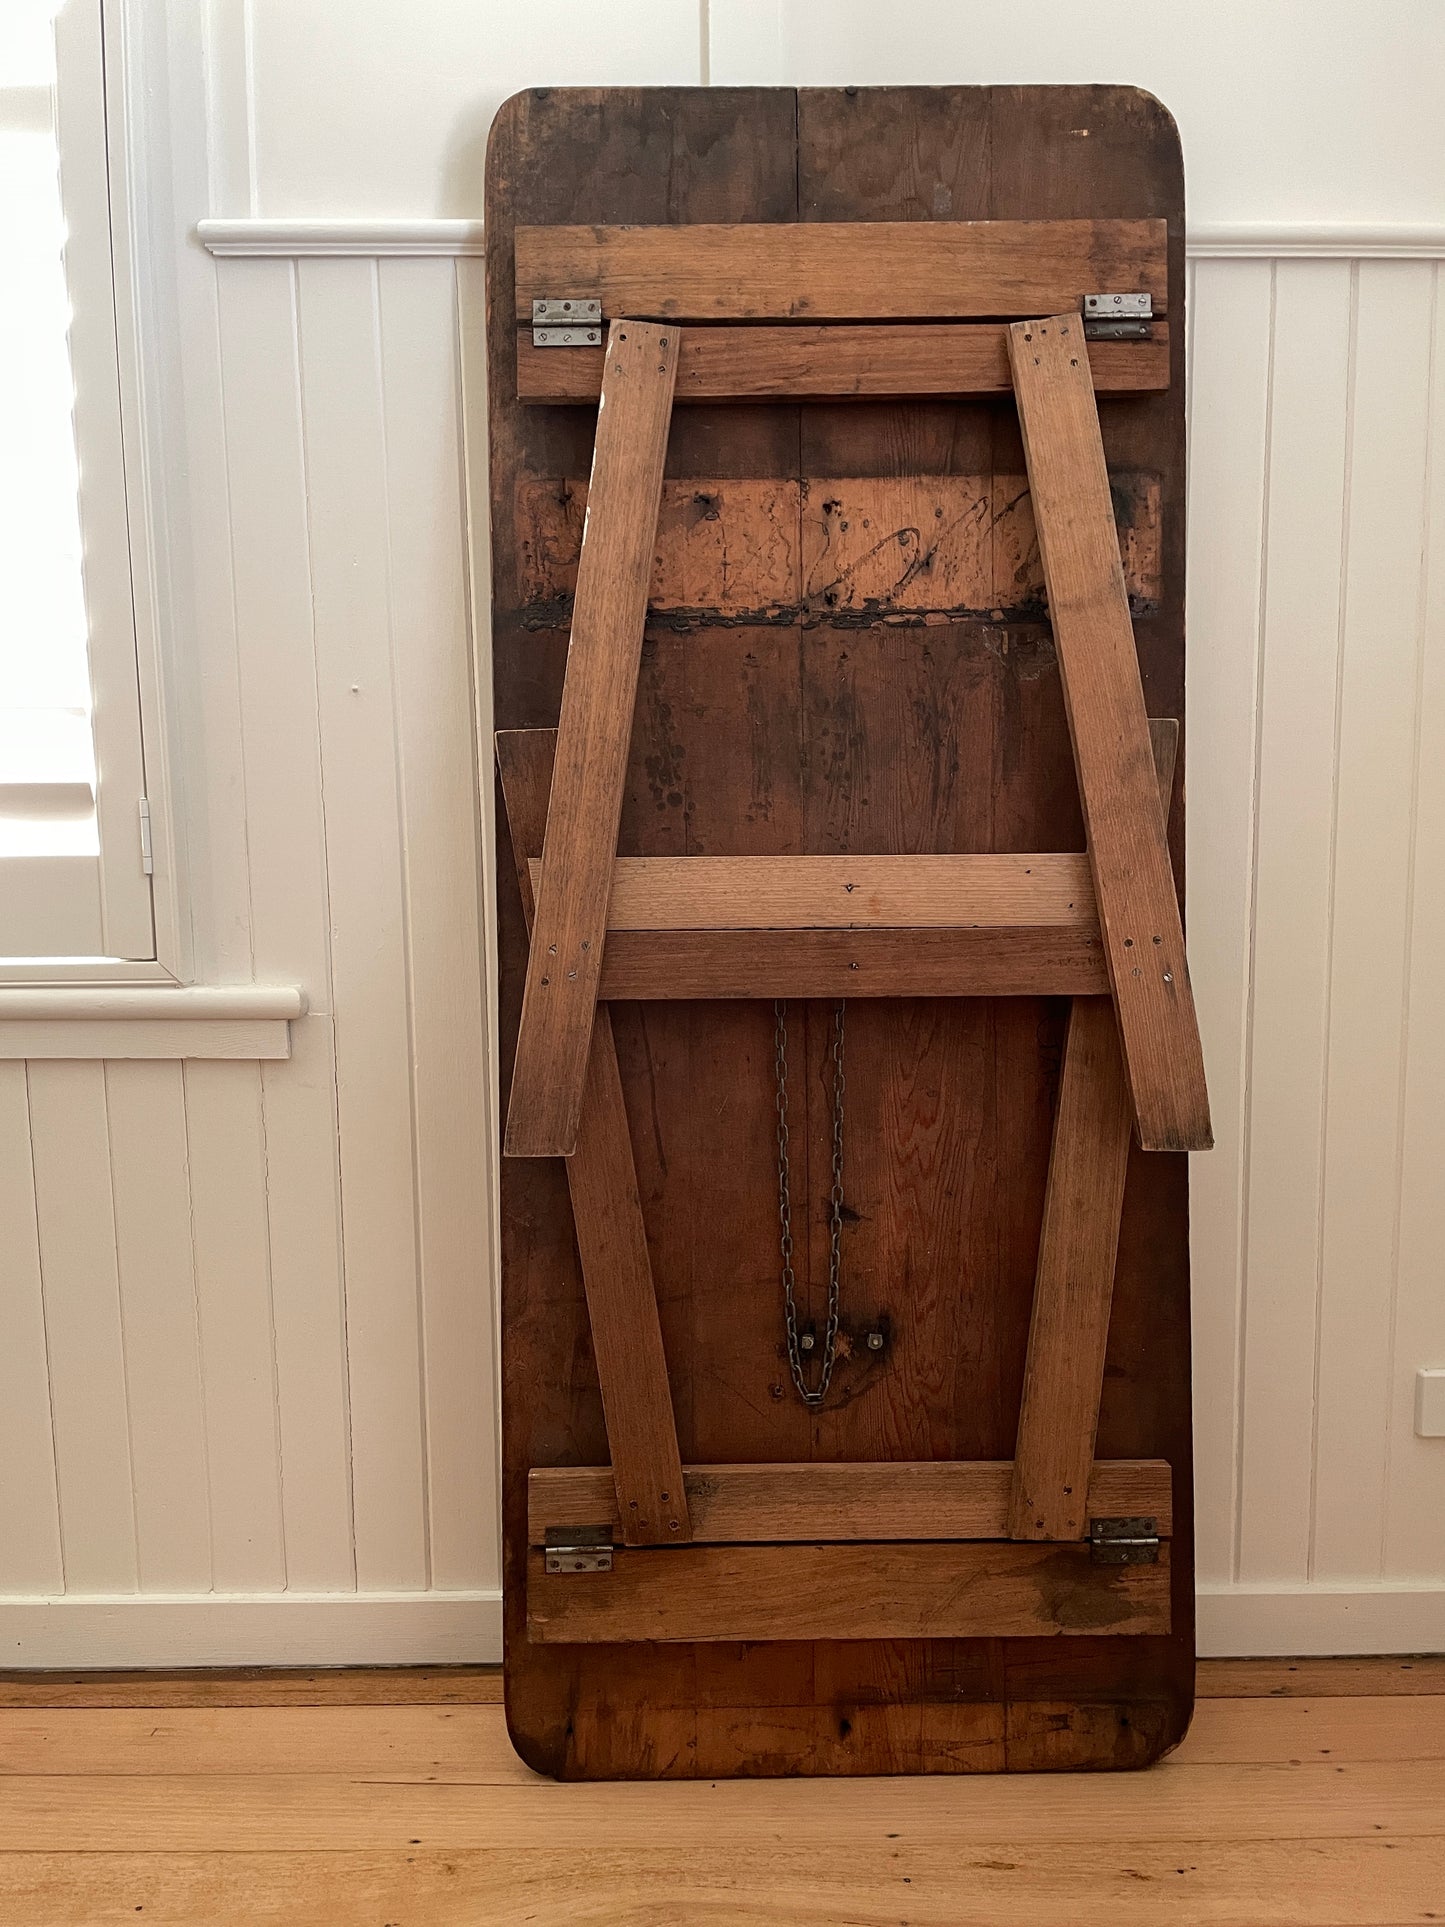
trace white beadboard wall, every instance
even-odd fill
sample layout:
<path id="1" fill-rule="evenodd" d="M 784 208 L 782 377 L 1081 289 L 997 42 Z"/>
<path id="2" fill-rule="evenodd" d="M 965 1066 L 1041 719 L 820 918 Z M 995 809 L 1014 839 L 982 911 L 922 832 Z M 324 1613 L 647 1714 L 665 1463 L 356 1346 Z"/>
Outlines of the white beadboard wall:
<path id="1" fill-rule="evenodd" d="M 0 1665 L 488 1658 L 497 1654 L 499 1568 L 489 1071 L 480 898 L 465 441 L 475 430 L 457 312 L 481 313 L 479 260 L 241 260 L 201 258 L 213 301 L 216 370 L 212 550 L 192 702 L 202 778 L 197 891 L 220 907 L 212 961 L 225 974 L 302 982 L 310 999 L 288 1062 L 0 1062 Z"/>
<path id="2" fill-rule="evenodd" d="M 170 139 L 204 148 L 210 212 L 244 218 L 176 251 L 185 398 L 181 521 L 189 585 L 171 692 L 199 980 L 299 983 L 309 998 L 288 1062 L 0 1062 L 0 1666 L 492 1659 L 499 1637 L 486 807 L 477 797 L 475 743 L 488 737 L 478 181 L 484 122 L 510 87 L 534 80 L 804 82 L 1137 77 L 1180 108 L 1198 229 L 1190 274 L 1190 937 L 1220 1145 L 1193 1163 L 1200 1636 L 1206 1653 L 1445 1648 L 1445 1442 L 1413 1435 L 1413 1374 L 1445 1363 L 1445 1045 L 1434 1008 L 1445 947 L 1445 439 L 1440 237 L 1416 182 L 1369 172 L 1400 114 L 1358 84 L 1347 38 L 1314 36 L 1291 127 L 1326 112 L 1340 148 L 1328 183 L 1264 114 L 1236 139 L 1236 59 L 1211 60 L 1198 22 L 1100 0 L 1078 45 L 1052 34 L 1014 49 L 999 11 L 926 0 L 904 21 L 866 0 L 819 0 L 580 1 L 556 47 L 494 0 L 436 0 L 422 33 L 378 0 L 342 12 L 276 0 L 134 1 L 136 18 L 204 44 L 205 87 L 172 99 Z M 1295 57 L 1276 34 L 1260 54 L 1268 89 L 1289 91 Z M 384 140 L 364 79 L 379 65 L 391 89 Z M 1398 8 L 1371 55 L 1389 66 Z"/>

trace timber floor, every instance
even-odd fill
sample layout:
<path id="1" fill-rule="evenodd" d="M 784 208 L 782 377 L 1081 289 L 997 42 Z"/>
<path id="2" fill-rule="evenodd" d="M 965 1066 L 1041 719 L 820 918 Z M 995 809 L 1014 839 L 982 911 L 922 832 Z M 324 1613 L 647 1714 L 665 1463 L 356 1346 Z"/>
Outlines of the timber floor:
<path id="1" fill-rule="evenodd" d="M 1194 1927 L 1357 1927 L 1445 1920 L 1445 1658 L 1203 1663 L 1197 1716 L 1185 1745 L 1145 1774 L 559 1785 L 534 1777 L 509 1750 L 493 1671 L 428 1669 L 371 1673 L 14 1676 L 0 1679 L 0 1920 L 7 1927 L 319 1927 L 490 1927 L 490 1923 L 708 1927 L 842 1927 Z"/>

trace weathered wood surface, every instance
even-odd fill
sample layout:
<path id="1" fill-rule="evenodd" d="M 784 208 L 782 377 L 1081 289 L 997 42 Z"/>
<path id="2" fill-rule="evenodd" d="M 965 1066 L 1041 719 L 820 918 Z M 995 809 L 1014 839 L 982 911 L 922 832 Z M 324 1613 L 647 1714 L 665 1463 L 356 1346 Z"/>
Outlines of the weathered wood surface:
<path id="1" fill-rule="evenodd" d="M 720 620 L 774 626 L 866 618 L 935 625 L 944 620 L 1037 621 L 1045 614 L 1044 578 L 1027 479 L 1014 473 L 946 474 L 804 478 L 710 478 L 664 481 L 649 593 L 650 615 L 713 628 Z M 588 497 L 587 480 L 564 478 L 520 483 L 516 503 L 525 620 L 535 628 L 568 626 Z M 1160 585 L 1159 485 L 1147 470 L 1111 474 L 1114 511 L 1131 610 L 1137 617 L 1157 613 Z M 1029 648 L 1030 637 L 1005 637 L 1000 646 Z"/>
<path id="2" fill-rule="evenodd" d="M 534 299 L 560 296 L 600 299 L 605 319 L 629 314 L 667 320 L 863 319 L 1026 316 L 1080 309 L 1085 293 L 1119 289 L 1148 291 L 1161 315 L 1168 303 L 1167 234 L 1162 220 L 972 221 L 935 222 L 695 223 L 659 225 L 518 226 L 516 234 L 516 318 L 529 321 Z"/>
<path id="3" fill-rule="evenodd" d="M 922 1462 L 691 1466 L 683 1468 L 695 1542 L 758 1543 L 840 1539 L 875 1540 L 1003 1539 L 1009 1536 L 1008 1513 L 1014 1467 L 1008 1461 Z M 617 1528 L 621 1523 L 611 1470 L 605 1467 L 535 1468 L 529 1476 L 529 1532 L 533 1545 L 544 1545 L 547 1528 L 581 1524 Z M 1100 1461 L 1085 1471 L 1090 1516 L 1153 1516 L 1160 1536 L 1169 1537 L 1172 1517 L 1169 1467 L 1162 1461 Z"/>
<path id="4" fill-rule="evenodd" d="M 1090 1518 L 1105 1515 L 1090 1478 L 1103 1383 L 1121 1214 L 1133 1126 L 1112 999 L 1076 998 L 1071 1012 L 1054 1126 L 1009 1508 L 1009 1532 L 1016 1539 L 1076 1540 L 1087 1535 Z M 1167 718 L 1149 725 L 1158 789 L 1167 810 L 1177 753 L 1177 724 Z M 1149 1506 L 1106 1508 L 1115 1515 L 1149 1515 Z"/>
<path id="5" fill-rule="evenodd" d="M 607 907 L 634 713 L 644 617 L 676 373 L 676 331 L 619 319 L 610 328 L 591 476 L 593 506 L 584 531 L 539 879 L 504 1148 L 510 1156 L 572 1155 L 588 1072 L 598 980 L 605 944 Z"/>
<path id="6" fill-rule="evenodd" d="M 861 1000 L 849 1009 L 843 1333 L 834 1400 L 815 1418 L 789 1392 L 779 1304 L 770 1011 L 759 1003 L 613 1005 L 612 1014 L 685 1464 L 1012 1457 L 1067 1003 L 1041 990 L 1038 998 Z M 1187 1723 L 1192 1678 L 1186 1160 L 1131 1153 L 1098 1441 L 1100 1458 L 1166 1458 L 1175 1475 L 1172 1630 L 1167 1636 L 571 1648 L 534 1645 L 526 1630 L 527 1471 L 533 1467 L 606 1464 L 608 1456 L 562 1164 L 508 1159 L 502 1169 L 503 1418 L 508 1699 L 512 1732 L 529 1763 L 562 1777 L 759 1772 L 913 1772 L 1142 1763 L 1175 1741 Z M 1171 308 L 1182 309 L 1182 187 L 1175 131 L 1158 104 L 1122 89 L 711 90 L 525 94 L 504 109 L 493 136 L 487 205 L 497 726 L 556 727 L 567 623 L 534 600 L 518 495 L 588 475 L 592 431 L 586 408 L 518 405 L 512 224 L 818 220 L 1113 216 L 1168 219 Z M 902 618 L 872 598 L 800 606 L 797 521 L 770 596 L 751 579 L 744 609 L 655 612 L 645 642 L 618 850 L 639 857 L 1084 849 L 1056 658 L 1039 594 Z M 820 551 L 831 478 L 905 485 L 1025 474 L 1015 406 L 1000 400 L 693 405 L 675 412 L 666 479 L 682 491 L 764 483 L 807 489 Z M 1149 710 L 1182 716 L 1183 358 L 1174 327 L 1169 392 L 1109 403 L 1102 412 L 1110 477 L 1147 476 L 1156 494 L 1157 593 L 1134 621 Z M 827 1007 L 794 1011 L 793 1132 L 814 1173 L 794 1206 L 802 1306 L 818 1319 L 826 1286 Z M 526 945 L 510 849 L 498 860 L 502 979 L 499 1039 L 506 1090 Z M 1011 1744 L 964 1744 L 986 1713 Z M 729 543 L 725 594 L 748 552 Z M 1184 817 L 1176 801 L 1170 830 L 1178 862 Z M 882 1325 L 885 1350 L 868 1352 L 863 1334 Z M 1104 990 L 1101 973 L 1061 992 Z"/>
<path id="7" fill-rule="evenodd" d="M 676 402 L 824 398 L 912 399 L 925 396 L 962 398 L 1011 393 L 1013 385 L 1004 323 L 952 325 L 893 324 L 684 329 L 675 396 Z M 521 401 L 595 403 L 600 391 L 605 350 L 581 346 L 562 351 L 534 345 L 530 323 L 518 331 L 517 394 Z M 1096 341 L 1088 347 L 1095 393 L 1110 396 L 1161 391 L 1169 384 L 1168 322 L 1159 321 L 1145 341 Z"/>
<path id="8" fill-rule="evenodd" d="M 612 1571 L 585 1577 L 546 1574 L 540 1551 L 528 1558 L 528 1629 L 541 1643 L 692 1642 L 1145 1636 L 1169 1632 L 1169 1547 L 1161 1545 L 1158 1563 L 1129 1566 L 1096 1565 L 1087 1546 L 976 1542 L 703 1546 L 615 1553 Z"/>
<path id="9" fill-rule="evenodd" d="M 899 856 L 618 858 L 614 865 L 607 919 L 608 931 L 751 930 L 1014 927 L 1058 926 L 1098 930 L 1088 858 L 1081 852 L 1021 852 L 1000 854 Z M 532 860 L 533 882 L 541 866 Z"/>
<path id="10" fill-rule="evenodd" d="M 1101 432 L 1077 313 L 1013 325 L 1009 334 L 1017 400 L 1055 638 L 1129 1088 L 1141 1144 L 1150 1150 L 1201 1150 L 1212 1144 L 1202 1051 L 1184 947 L 1182 924 L 1159 803 L 1134 635 L 1122 572 Z"/>
<path id="11" fill-rule="evenodd" d="M 691 1531 L 660 1323 L 610 1015 L 605 1006 L 596 1013 L 576 1149 L 566 1170 L 611 1464 L 609 1475 L 625 1544 L 686 1543 Z M 496 755 L 524 915 L 530 929 L 534 913 L 533 881 L 522 851 L 542 847 L 555 752 L 554 731 L 499 732 Z"/>

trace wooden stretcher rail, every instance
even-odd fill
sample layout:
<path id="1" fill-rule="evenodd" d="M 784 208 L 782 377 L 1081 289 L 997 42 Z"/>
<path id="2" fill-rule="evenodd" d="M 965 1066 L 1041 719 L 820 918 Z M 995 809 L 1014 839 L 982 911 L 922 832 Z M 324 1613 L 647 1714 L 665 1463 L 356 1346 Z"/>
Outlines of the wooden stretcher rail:
<path id="1" fill-rule="evenodd" d="M 541 1551 L 528 1552 L 526 1629 L 536 1642 L 845 1640 L 1160 1634 L 1170 1631 L 1170 1546 L 1161 1543 L 1157 1563 L 1128 1566 L 1096 1565 L 1087 1546 L 981 1542 L 807 1545 L 692 1546 L 616 1551 L 611 1572 L 547 1576 Z"/>
<path id="2" fill-rule="evenodd" d="M 1060 926 L 1097 931 L 1098 921 L 1088 856 L 1081 852 L 759 857 L 616 858 L 607 916 L 608 935 L 623 930 L 766 930 Z M 532 858 L 531 873 L 535 888 L 541 865 Z"/>
<path id="3" fill-rule="evenodd" d="M 629 320 L 614 322 L 608 337 L 605 405 L 599 404 L 587 520 L 580 559 L 532 933 L 504 1142 L 507 1156 L 571 1156 L 576 1142 L 589 1063 L 612 865 L 616 850 L 676 372 L 676 331 Z"/>
<path id="4" fill-rule="evenodd" d="M 515 230 L 516 317 L 530 321 L 534 298 L 598 299 L 606 321 L 625 315 L 665 320 L 925 320 L 1026 317 L 1080 309 L 1085 293 L 1147 291 L 1160 315 L 1167 302 L 1167 227 L 1163 219 L 1110 220 L 713 224 L 658 226 L 520 226 Z"/>
<path id="5" fill-rule="evenodd" d="M 1213 1144 L 1202 1050 L 1189 978 L 1179 907 L 1158 793 L 1142 686 L 1099 423 L 1078 314 L 1062 313 L 1012 325 L 1009 343 L 1032 502 L 1127 1077 L 1140 1143 L 1147 1150 L 1202 1150 Z"/>
<path id="6" fill-rule="evenodd" d="M 610 1014 L 604 1005 L 596 1014 L 588 1061 L 584 1108 L 575 1151 L 566 1169 L 611 1463 L 608 1475 L 619 1514 L 619 1534 L 627 1544 L 686 1542 L 690 1528 L 664 1347 Z M 543 843 L 555 745 L 554 732 L 518 731 L 497 736 L 497 759 L 514 852 Z M 530 934 L 534 916 L 533 884 L 524 858 L 514 856 L 524 916 Z"/>
<path id="7" fill-rule="evenodd" d="M 776 1543 L 781 1542 L 1007 1540 L 1012 1461 L 691 1465 L 682 1469 L 694 1543 Z M 528 1479 L 529 1538 L 533 1545 L 545 1545 L 548 1528 L 601 1527 L 616 1531 L 621 1523 L 612 1469 L 607 1467 L 534 1468 Z M 1086 1517 L 1152 1517 L 1159 1537 L 1169 1537 L 1172 1527 L 1170 1466 L 1163 1460 L 1097 1461 L 1088 1475 Z"/>
<path id="8" fill-rule="evenodd" d="M 1012 996 L 1088 996 L 1108 994 L 1107 967 L 1097 929 L 1046 925 L 980 929 L 754 930 L 618 931 L 609 936 L 597 994 L 603 999 L 645 1001 L 776 998 Z"/>
<path id="9" fill-rule="evenodd" d="M 1024 1540 L 1078 1540 L 1085 1536 L 1092 1506 L 1091 1481 L 1111 1314 L 1121 1214 L 1133 1129 L 1112 999 L 1075 998 L 1071 1011 L 1054 1125 L 1009 1508 L 1009 1537 Z M 1178 724 L 1171 720 L 1148 724 L 1159 795 L 1167 824 L 1178 739 Z"/>
<path id="10" fill-rule="evenodd" d="M 877 325 L 689 327 L 681 331 L 675 403 L 784 399 L 879 399 L 935 396 L 958 399 L 1012 393 L 1013 385 L 1004 323 Z M 605 358 L 603 347 L 544 348 L 533 345 L 530 323 L 518 328 L 517 399 L 531 403 L 597 403 Z M 1113 397 L 1165 391 L 1170 383 L 1169 324 L 1157 322 L 1148 341 L 1096 341 L 1088 349 L 1095 395 Z"/>

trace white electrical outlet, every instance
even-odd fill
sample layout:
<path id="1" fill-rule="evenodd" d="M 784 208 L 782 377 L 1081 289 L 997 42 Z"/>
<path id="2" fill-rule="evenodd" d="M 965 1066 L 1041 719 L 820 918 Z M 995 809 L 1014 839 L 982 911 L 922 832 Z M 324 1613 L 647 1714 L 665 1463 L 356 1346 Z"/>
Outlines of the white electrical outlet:
<path id="1" fill-rule="evenodd" d="M 1420 1369 L 1417 1375 L 1415 1426 L 1416 1434 L 1423 1437 L 1445 1437 L 1445 1368 Z"/>

